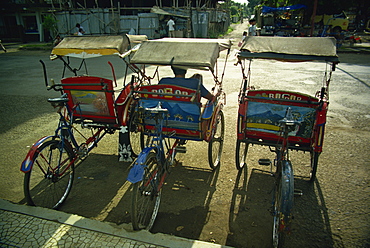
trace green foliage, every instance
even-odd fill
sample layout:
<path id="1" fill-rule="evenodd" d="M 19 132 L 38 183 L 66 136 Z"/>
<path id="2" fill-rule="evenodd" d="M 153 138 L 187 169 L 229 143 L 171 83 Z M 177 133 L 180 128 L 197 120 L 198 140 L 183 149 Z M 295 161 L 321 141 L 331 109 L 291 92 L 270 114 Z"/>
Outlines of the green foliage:
<path id="1" fill-rule="evenodd" d="M 48 50 L 52 49 L 53 46 L 52 43 L 47 43 L 45 44 L 31 44 L 23 45 L 18 48 L 21 50 Z"/>
<path id="2" fill-rule="evenodd" d="M 209 31 L 209 38 L 221 38 L 226 35 L 233 31 L 233 28 L 229 27 L 227 31 L 225 32 L 219 32 L 213 31 Z"/>
<path id="3" fill-rule="evenodd" d="M 57 20 L 54 19 L 52 15 L 46 15 L 44 18 L 44 20 L 42 24 L 44 29 L 51 30 L 55 29 L 56 27 Z"/>
<path id="4" fill-rule="evenodd" d="M 238 6 L 233 5 L 233 6 L 230 7 L 230 15 L 232 16 L 236 16 L 238 13 Z"/>

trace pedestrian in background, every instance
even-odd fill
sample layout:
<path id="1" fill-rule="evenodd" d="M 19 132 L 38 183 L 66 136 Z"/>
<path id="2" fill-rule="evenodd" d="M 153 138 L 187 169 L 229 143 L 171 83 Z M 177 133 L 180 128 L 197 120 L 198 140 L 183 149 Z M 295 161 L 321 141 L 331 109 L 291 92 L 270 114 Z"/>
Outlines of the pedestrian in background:
<path id="1" fill-rule="evenodd" d="M 245 40 L 248 34 L 248 32 L 246 31 L 244 31 L 242 36 L 242 40 L 238 43 L 238 47 L 241 47 Z"/>
<path id="2" fill-rule="evenodd" d="M 169 29 L 169 36 L 170 38 L 174 38 L 175 36 L 175 23 L 173 19 L 172 18 L 171 16 L 167 23 L 167 25 Z"/>
<path id="3" fill-rule="evenodd" d="M 57 35 L 54 40 L 53 45 L 56 46 L 62 41 L 61 36 L 59 35 Z"/>
<path id="4" fill-rule="evenodd" d="M 85 31 L 83 27 L 78 23 L 76 25 L 76 30 L 75 34 L 80 35 L 86 34 L 85 33 Z M 80 33 L 82 34 L 79 34 Z"/>
<path id="5" fill-rule="evenodd" d="M 257 32 L 256 21 L 255 19 L 250 19 L 249 21 L 250 27 L 248 29 L 248 36 L 257 36 Z"/>

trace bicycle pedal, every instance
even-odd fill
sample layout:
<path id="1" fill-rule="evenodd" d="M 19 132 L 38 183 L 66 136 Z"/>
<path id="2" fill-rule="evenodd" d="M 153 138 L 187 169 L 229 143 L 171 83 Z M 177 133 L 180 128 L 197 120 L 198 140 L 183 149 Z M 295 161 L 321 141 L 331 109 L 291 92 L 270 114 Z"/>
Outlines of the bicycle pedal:
<path id="1" fill-rule="evenodd" d="M 259 165 L 263 165 L 267 166 L 271 165 L 271 160 L 269 159 L 259 159 L 258 161 Z"/>
<path id="2" fill-rule="evenodd" d="M 294 196 L 302 196 L 303 195 L 303 191 L 298 189 L 294 189 Z"/>
<path id="3" fill-rule="evenodd" d="M 186 147 L 184 146 L 178 146 L 174 149 L 176 149 L 176 152 L 181 153 L 186 153 Z"/>

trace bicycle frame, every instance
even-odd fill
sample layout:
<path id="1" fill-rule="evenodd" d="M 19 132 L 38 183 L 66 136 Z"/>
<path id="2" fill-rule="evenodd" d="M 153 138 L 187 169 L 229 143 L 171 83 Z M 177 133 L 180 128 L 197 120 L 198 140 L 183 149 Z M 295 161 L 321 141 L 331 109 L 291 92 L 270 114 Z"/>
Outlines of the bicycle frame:
<path id="1" fill-rule="evenodd" d="M 103 132 L 106 128 L 101 127 L 87 139 L 81 134 L 87 141 L 79 145 L 72 131 L 73 127 L 73 123 L 67 120 L 67 118 L 63 115 L 62 110 L 65 107 L 67 110 L 68 119 L 73 121 L 73 111 L 64 102 L 63 106 L 58 106 L 57 112 L 60 116 L 58 126 L 53 136 L 47 136 L 42 138 L 34 144 L 31 148 L 22 164 L 21 169 L 22 172 L 28 172 L 32 169 L 33 165 L 32 159 L 38 148 L 49 139 L 60 139 L 62 146 L 60 147 L 69 146 L 75 155 L 68 165 L 62 173 L 58 173 L 59 176 L 62 176 L 67 169 L 80 158 L 84 158 L 98 143 L 105 135 L 107 131 Z M 57 168 L 49 168 L 53 171 L 57 171 Z M 63 130 L 67 131 L 67 135 L 63 134 Z M 71 142 L 68 141 L 67 137 L 70 137 Z"/>
<path id="2" fill-rule="evenodd" d="M 144 163 L 149 153 L 153 150 L 155 150 L 157 159 L 162 166 L 161 167 L 162 171 L 158 173 L 161 177 L 159 184 L 155 188 L 159 191 L 163 185 L 165 179 L 167 175 L 168 168 L 173 162 L 176 154 L 175 149 L 177 147 L 179 140 L 177 139 L 170 148 L 163 136 L 163 128 L 166 112 L 167 114 L 167 109 L 161 109 L 160 103 L 156 108 L 150 109 L 141 110 L 142 114 L 147 115 L 145 114 L 153 115 L 156 122 L 155 127 L 155 132 L 150 136 L 154 136 L 153 137 L 150 144 L 144 148 L 142 152 L 139 155 L 136 162 L 130 172 L 127 179 L 130 183 L 135 183 L 141 181 L 144 170 L 144 166 L 147 166 Z M 167 155 L 166 157 L 165 146 L 167 149 Z"/>
<path id="3" fill-rule="evenodd" d="M 284 119 L 279 121 L 281 128 L 281 134 L 282 140 L 281 145 L 277 145 L 274 151 L 271 147 L 270 150 L 276 153 L 276 159 L 273 161 L 276 168 L 275 181 L 275 191 L 272 202 L 274 219 L 273 242 L 274 246 L 277 247 L 279 242 L 279 233 L 290 233 L 290 226 L 293 218 L 292 213 L 294 189 L 294 175 L 292 165 L 289 159 L 289 139 L 288 141 L 289 134 L 300 122 L 293 119 L 290 106 L 288 107 Z"/>

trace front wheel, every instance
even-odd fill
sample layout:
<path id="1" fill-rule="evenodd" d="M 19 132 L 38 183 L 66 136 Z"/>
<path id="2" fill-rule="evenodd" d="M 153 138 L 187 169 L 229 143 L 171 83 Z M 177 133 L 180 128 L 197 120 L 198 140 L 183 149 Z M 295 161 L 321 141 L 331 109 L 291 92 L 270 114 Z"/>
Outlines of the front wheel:
<path id="1" fill-rule="evenodd" d="M 246 160 L 247 156 L 249 143 L 247 142 L 243 142 L 243 141 L 238 139 L 236 145 L 235 159 L 236 163 L 236 168 L 239 170 L 243 169 L 246 164 Z"/>
<path id="2" fill-rule="evenodd" d="M 75 155 L 69 146 L 63 145 L 61 141 L 57 140 L 52 140 L 46 142 L 37 149 L 33 158 L 33 168 L 25 174 L 24 181 L 24 192 L 28 205 L 37 206 L 48 208 L 57 209 L 66 199 L 71 189 L 74 177 L 74 163 L 70 163 Z"/>
<path id="3" fill-rule="evenodd" d="M 284 247 L 285 238 L 286 234 L 290 232 L 290 228 L 292 217 L 292 212 L 294 192 L 294 177 L 292 167 L 290 161 L 280 161 L 281 165 L 281 172 L 277 171 L 276 177 L 275 191 L 273 205 L 273 235 L 272 239 L 273 247 Z"/>
<path id="4" fill-rule="evenodd" d="M 219 111 L 219 112 L 216 117 L 216 122 L 213 132 L 212 138 L 209 142 L 208 149 L 208 158 L 210 167 L 213 169 L 217 168 L 220 163 L 222 152 L 224 137 L 224 131 L 225 127 L 224 116 L 222 111 Z"/>
<path id="5" fill-rule="evenodd" d="M 133 185 L 132 204 L 131 216 L 132 220 L 133 230 L 139 230 L 143 229 L 150 230 L 152 227 L 156 218 L 159 209 L 161 194 L 159 168 L 157 157 L 155 152 L 150 152 L 147 157 L 145 161 L 145 165 L 143 179 Z"/>

